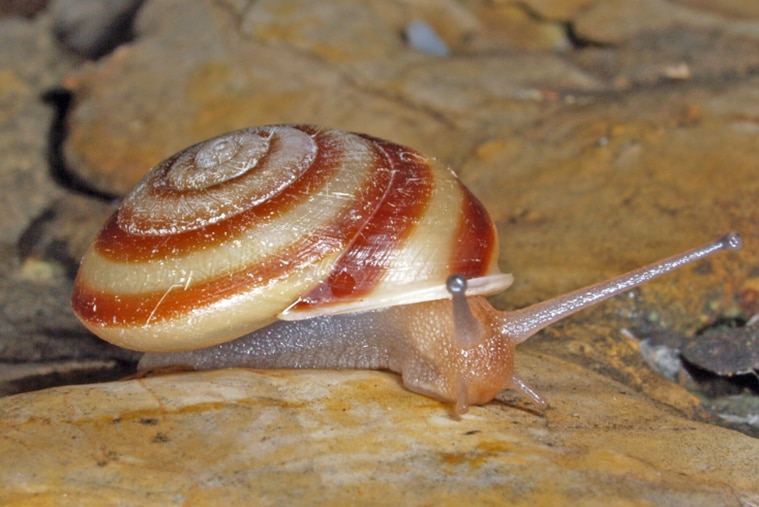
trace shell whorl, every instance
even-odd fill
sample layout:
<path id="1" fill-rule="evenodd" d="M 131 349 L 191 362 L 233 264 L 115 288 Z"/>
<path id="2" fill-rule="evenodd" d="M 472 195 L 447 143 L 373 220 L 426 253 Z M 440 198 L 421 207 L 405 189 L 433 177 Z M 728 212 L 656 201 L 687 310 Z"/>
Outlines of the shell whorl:
<path id="1" fill-rule="evenodd" d="M 151 170 L 112 215 L 82 261 L 71 300 L 76 313 L 95 334 L 118 345 L 144 351 L 178 351 L 208 346 L 233 339 L 280 319 L 301 319 L 326 314 L 359 311 L 449 297 L 444 284 L 450 273 L 460 273 L 470 279 L 470 294 L 492 294 L 509 286 L 512 277 L 498 273 L 496 231 L 484 208 L 448 169 L 410 149 L 372 137 L 309 126 L 267 126 L 236 131 L 202 142 L 174 155 Z"/>
<path id="2" fill-rule="evenodd" d="M 304 132 L 294 129 L 288 130 L 286 135 L 276 130 L 255 132 L 248 129 L 233 132 L 195 145 L 167 159 L 152 170 L 124 200 L 119 216 L 119 226 L 134 234 L 155 235 L 175 234 L 186 230 L 197 229 L 223 220 L 258 205 L 280 192 L 307 170 L 316 157 L 317 147 L 313 139 Z"/>

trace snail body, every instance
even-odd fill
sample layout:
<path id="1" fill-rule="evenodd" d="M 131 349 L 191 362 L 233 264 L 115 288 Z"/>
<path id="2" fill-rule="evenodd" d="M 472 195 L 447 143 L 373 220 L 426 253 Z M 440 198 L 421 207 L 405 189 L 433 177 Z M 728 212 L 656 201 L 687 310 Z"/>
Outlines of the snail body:
<path id="1" fill-rule="evenodd" d="M 608 281 L 514 312 L 497 312 L 484 297 L 507 289 L 513 278 L 497 270 L 498 242 L 494 226 L 485 209 L 449 169 L 411 149 L 364 135 L 299 125 L 244 128 L 192 146 L 156 166 L 123 201 L 84 256 L 75 283 L 72 304 L 76 314 L 93 333 L 119 346 L 147 352 L 139 368 L 178 364 L 195 368 L 246 367 L 379 368 L 399 372 L 408 389 L 454 404 L 460 414 L 472 404 L 483 404 L 508 387 L 522 391 L 541 407 L 546 403 L 513 372 L 514 347 L 550 323 L 666 272 L 720 250 L 740 247 L 737 234 Z"/>

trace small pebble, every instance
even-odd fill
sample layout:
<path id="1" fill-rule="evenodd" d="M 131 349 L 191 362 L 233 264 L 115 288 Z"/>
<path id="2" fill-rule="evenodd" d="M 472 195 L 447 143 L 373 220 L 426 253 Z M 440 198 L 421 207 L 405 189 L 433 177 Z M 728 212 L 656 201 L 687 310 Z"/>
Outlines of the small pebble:
<path id="1" fill-rule="evenodd" d="M 451 52 L 446 44 L 429 24 L 423 21 L 412 21 L 406 26 L 405 33 L 405 37 L 407 42 L 410 47 L 420 52 L 438 56 L 448 56 Z"/>

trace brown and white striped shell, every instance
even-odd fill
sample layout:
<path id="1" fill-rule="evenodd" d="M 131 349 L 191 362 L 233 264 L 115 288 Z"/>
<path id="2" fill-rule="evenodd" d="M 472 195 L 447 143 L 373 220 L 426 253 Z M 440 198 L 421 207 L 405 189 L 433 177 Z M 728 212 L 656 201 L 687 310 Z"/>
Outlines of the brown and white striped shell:
<path id="1" fill-rule="evenodd" d="M 298 124 L 241 129 L 206 141 L 179 152 L 153 168 L 112 215 L 82 261 L 72 297 L 73 309 L 88 328 L 100 337 L 121 346 L 144 351 L 178 351 L 209 346 L 231 340 L 280 319 L 295 320 L 324 315 L 362 311 L 451 297 L 444 282 L 454 272 L 469 279 L 468 295 L 496 294 L 510 285 L 512 276 L 501 274 L 497 269 L 498 243 L 494 226 L 485 209 L 447 168 L 409 148 L 363 135 Z"/>

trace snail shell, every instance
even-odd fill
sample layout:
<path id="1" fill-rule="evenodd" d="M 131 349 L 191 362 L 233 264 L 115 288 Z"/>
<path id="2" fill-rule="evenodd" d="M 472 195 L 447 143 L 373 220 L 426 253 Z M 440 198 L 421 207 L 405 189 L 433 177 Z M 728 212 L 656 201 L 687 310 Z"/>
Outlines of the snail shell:
<path id="1" fill-rule="evenodd" d="M 301 125 L 241 129 L 189 147 L 154 167 L 128 196 L 108 221 L 82 260 L 72 296 L 74 311 L 91 331 L 114 344 L 135 350 L 161 352 L 200 348 L 222 343 L 281 320 L 298 320 L 449 298 L 445 280 L 457 272 L 468 280 L 467 295 L 489 295 L 506 289 L 513 279 L 497 270 L 498 242 L 493 224 L 484 208 L 447 167 L 411 149 L 364 135 Z"/>

